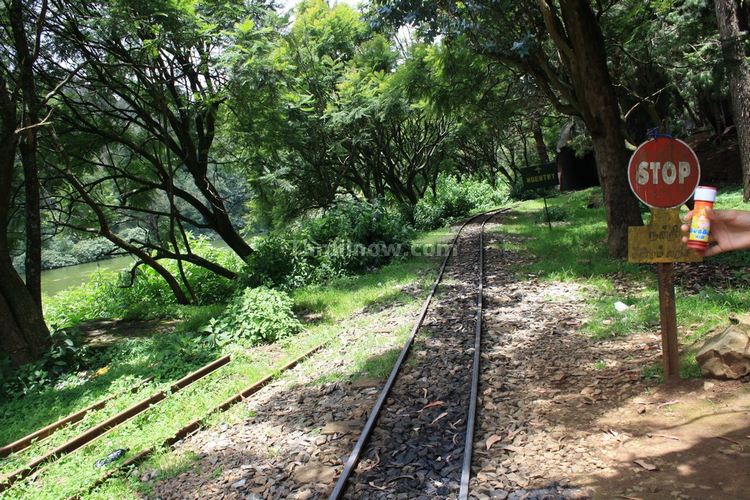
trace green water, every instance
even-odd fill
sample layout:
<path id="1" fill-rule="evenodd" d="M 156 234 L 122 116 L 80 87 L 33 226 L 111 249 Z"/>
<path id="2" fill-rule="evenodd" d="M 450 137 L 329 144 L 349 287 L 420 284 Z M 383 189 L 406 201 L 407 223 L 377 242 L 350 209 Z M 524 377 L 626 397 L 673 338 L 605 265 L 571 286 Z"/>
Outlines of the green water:
<path id="1" fill-rule="evenodd" d="M 119 271 L 127 268 L 134 263 L 134 259 L 129 256 L 124 256 L 111 259 L 61 268 L 45 271 L 42 274 L 42 289 L 44 294 L 52 296 L 66 289 L 77 286 L 88 280 L 91 274 L 100 271 Z"/>

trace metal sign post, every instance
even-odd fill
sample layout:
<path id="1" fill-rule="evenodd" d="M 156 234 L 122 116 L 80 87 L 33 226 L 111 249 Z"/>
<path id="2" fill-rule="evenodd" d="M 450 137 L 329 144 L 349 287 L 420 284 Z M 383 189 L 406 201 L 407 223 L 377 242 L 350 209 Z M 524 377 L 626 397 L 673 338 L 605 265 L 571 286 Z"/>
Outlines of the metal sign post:
<path id="1" fill-rule="evenodd" d="M 687 248 L 681 241 L 679 207 L 691 197 L 700 180 L 700 167 L 697 157 L 687 144 L 671 137 L 659 136 L 644 143 L 635 151 L 627 168 L 631 189 L 638 199 L 651 208 L 652 217 L 647 226 L 628 228 L 628 261 L 634 263 L 655 263 L 657 267 L 659 293 L 663 372 L 665 382 L 672 383 L 679 381 L 679 346 L 678 342 L 674 280 L 674 262 L 702 262 L 702 255 Z"/>
<path id="2" fill-rule="evenodd" d="M 559 185 L 559 181 L 556 162 L 549 163 L 525 168 L 520 170 L 525 191 L 554 187 Z M 547 224 L 550 230 L 552 229 L 547 203 L 546 196 L 542 195 L 544 203 L 545 215 Z"/>
<path id="3" fill-rule="evenodd" d="M 549 214 L 546 196 L 543 196 L 544 206 L 546 219 L 548 227 L 551 232 L 552 229 L 551 222 Z"/>

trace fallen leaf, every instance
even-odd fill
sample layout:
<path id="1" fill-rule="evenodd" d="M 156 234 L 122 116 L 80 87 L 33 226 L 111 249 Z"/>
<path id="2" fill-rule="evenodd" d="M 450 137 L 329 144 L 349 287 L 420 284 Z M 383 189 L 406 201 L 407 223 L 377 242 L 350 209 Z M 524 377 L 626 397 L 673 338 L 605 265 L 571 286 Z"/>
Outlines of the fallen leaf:
<path id="1" fill-rule="evenodd" d="M 443 405 L 444 403 L 445 402 L 439 400 L 430 403 L 424 406 L 420 411 L 420 412 L 430 408 Z"/>
<path id="2" fill-rule="evenodd" d="M 489 437 L 486 441 L 486 449 L 489 450 L 492 446 L 494 444 L 502 440 L 502 437 L 494 434 L 493 435 Z"/>
<path id="3" fill-rule="evenodd" d="M 434 419 L 431 423 L 431 425 L 436 423 L 438 421 L 444 417 L 448 415 L 448 413 L 446 412 L 444 412 Z"/>
<path id="4" fill-rule="evenodd" d="M 675 440 L 676 441 L 680 441 L 681 439 L 677 437 L 669 435 L 659 434 L 647 434 L 647 435 L 649 438 L 654 437 L 659 437 L 667 439 Z"/>
<path id="5" fill-rule="evenodd" d="M 737 441 L 733 439 L 728 438 L 723 436 L 716 436 L 717 439 L 725 440 L 725 441 L 738 445 L 740 445 L 741 444 Z"/>
<path id="6" fill-rule="evenodd" d="M 651 463 L 647 462 L 643 460 L 634 460 L 634 463 L 649 471 L 657 471 L 658 467 L 655 465 Z"/>

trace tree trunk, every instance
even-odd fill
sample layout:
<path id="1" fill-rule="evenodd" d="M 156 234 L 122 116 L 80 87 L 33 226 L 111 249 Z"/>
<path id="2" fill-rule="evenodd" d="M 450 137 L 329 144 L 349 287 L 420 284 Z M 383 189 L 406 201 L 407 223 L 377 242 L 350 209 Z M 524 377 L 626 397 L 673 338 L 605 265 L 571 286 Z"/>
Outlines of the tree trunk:
<path id="1" fill-rule="evenodd" d="M 724 57 L 729 79 L 729 85 L 732 101 L 734 120 L 737 132 L 743 176 L 743 193 L 745 202 L 750 199 L 750 70 L 743 47 L 746 35 L 746 31 L 744 9 L 737 0 L 715 0 L 715 9 Z"/>
<path id="2" fill-rule="evenodd" d="M 38 305 L 34 300 L 20 277 L 14 269 L 6 248 L 0 248 L 0 325 L 0 351 L 7 353 L 14 365 L 18 366 L 38 359 L 48 348 L 50 344 L 50 335 Z"/>
<path id="3" fill-rule="evenodd" d="M 37 136 L 40 104 L 37 95 L 33 66 L 34 62 L 33 50 L 29 45 L 23 17 L 23 7 L 20 0 L 12 0 L 9 10 L 9 18 L 14 42 L 16 65 L 17 65 L 23 106 L 23 114 L 21 138 L 19 146 L 24 174 L 25 202 L 25 232 L 26 248 L 25 263 L 26 285 L 31 295 L 41 309 L 41 245 L 40 187 L 38 175 L 37 148 Z"/>
<path id="4" fill-rule="evenodd" d="M 11 98 L 4 76 L 0 74 L 0 350 L 8 354 L 15 365 L 20 365 L 38 358 L 50 346 L 50 334 L 43 318 L 40 306 L 34 300 L 31 294 L 12 265 L 8 238 L 9 220 L 11 211 L 12 189 L 18 139 L 15 129 L 17 125 L 16 116 L 16 103 Z"/>
<path id="5" fill-rule="evenodd" d="M 627 226 L 643 225 L 637 201 L 630 189 L 627 174 L 627 156 L 619 106 L 614 88 L 607 68 L 605 44 L 599 24 L 588 0 L 560 0 L 560 6 L 569 45 L 564 51 L 571 55 L 567 61 L 574 83 L 575 91 L 582 106 L 582 112 L 585 123 L 591 135 L 601 184 L 603 189 L 608 231 L 608 248 L 611 256 L 621 258 L 627 256 Z"/>
<path id="6" fill-rule="evenodd" d="M 546 146 L 544 140 L 540 124 L 536 122 L 533 128 L 533 134 L 535 142 L 538 158 L 541 163 L 546 164 L 550 162 Z"/>

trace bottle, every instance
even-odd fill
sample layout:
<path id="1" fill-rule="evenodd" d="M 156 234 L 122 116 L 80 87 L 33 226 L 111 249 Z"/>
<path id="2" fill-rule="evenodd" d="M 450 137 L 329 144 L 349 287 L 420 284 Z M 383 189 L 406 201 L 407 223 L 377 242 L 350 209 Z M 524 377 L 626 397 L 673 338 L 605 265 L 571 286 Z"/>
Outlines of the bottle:
<path id="1" fill-rule="evenodd" d="M 689 233 L 687 247 L 702 253 L 708 246 L 710 227 L 710 221 L 705 214 L 706 210 L 712 208 L 716 198 L 717 188 L 706 186 L 698 186 L 695 191 L 694 196 L 694 205 L 692 221 Z"/>

